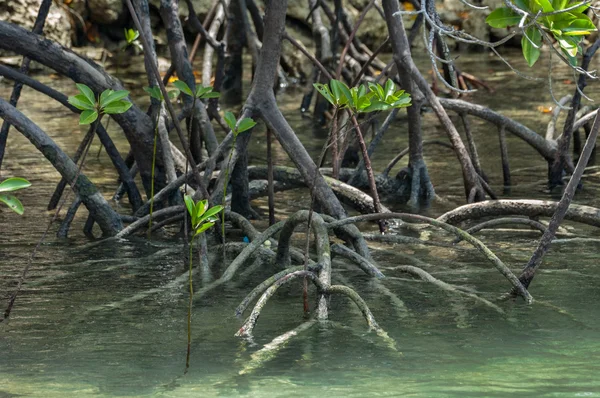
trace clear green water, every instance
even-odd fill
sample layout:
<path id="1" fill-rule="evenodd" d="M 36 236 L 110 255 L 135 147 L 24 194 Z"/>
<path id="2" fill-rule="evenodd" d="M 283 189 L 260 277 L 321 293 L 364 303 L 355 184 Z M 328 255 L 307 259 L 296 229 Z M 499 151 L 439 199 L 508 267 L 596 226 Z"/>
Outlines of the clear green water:
<path id="1" fill-rule="evenodd" d="M 84 210 L 73 227 L 73 238 L 61 242 L 51 238 L 42 246 L 9 321 L 0 324 L 0 397 L 165 396 L 332 397 L 403 396 L 426 397 L 600 397 L 600 289 L 599 243 L 588 241 L 555 244 L 530 290 L 538 302 L 530 307 L 519 301 L 498 303 L 505 313 L 500 314 L 470 299 L 456 296 L 391 269 L 398 265 L 415 263 L 404 255 L 414 256 L 428 272 L 447 282 L 475 289 L 479 295 L 493 301 L 510 286 L 480 255 L 464 246 L 454 249 L 425 246 L 382 246 L 373 253 L 387 277 L 378 283 L 370 280 L 346 262 L 334 262 L 334 279 L 355 288 L 369 304 L 377 320 L 396 343 L 397 352 L 387 342 L 368 330 L 359 312 L 344 297 L 331 299 L 331 322 L 316 325 L 291 340 L 272 359 L 261 364 L 253 362 L 252 354 L 275 337 L 303 323 L 301 295 L 298 283 L 282 289 L 266 307 L 255 331 L 255 346 L 233 336 L 241 322 L 232 313 L 246 293 L 276 270 L 264 265 L 247 279 L 238 279 L 204 298 L 194 307 L 191 369 L 185 374 L 187 294 L 185 286 L 173 287 L 117 309 L 107 305 L 169 282 L 185 271 L 176 242 L 147 242 L 137 239 L 90 248 L 80 232 L 85 218 Z M 19 194 L 28 209 L 22 219 L 4 210 L 0 215 L 0 299 L 8 297 L 30 253 L 52 214 L 43 211 L 58 176 L 17 132 L 12 132 L 5 174 L 28 177 L 35 185 Z M 496 62 L 473 56 L 463 58 L 465 71 L 495 71 L 496 99 L 482 92 L 475 98 L 540 130 L 550 117 L 535 110 L 538 105 L 552 105 L 545 87 L 511 76 Z M 74 116 L 29 90 L 24 95 L 25 112 L 72 153 L 82 136 Z M 545 162 L 517 139 L 509 138 L 514 183 L 512 197 L 551 198 L 544 190 Z M 539 237 L 534 231 L 482 232 L 481 237 L 515 272 L 526 262 Z M 454 156 L 443 148 L 428 147 L 425 154 L 439 195 L 461 202 L 462 187 Z M 474 122 L 484 166 L 496 187 L 500 185 L 499 162 L 495 129 Z M 311 134 L 310 122 L 297 116 L 298 94 L 290 91 L 281 98 L 283 108 L 311 152 L 318 152 L 323 138 Z M 114 175 L 107 157 L 91 158 L 85 171 L 107 195 L 115 189 Z M 406 146 L 403 118 L 388 133 L 386 144 L 375 158 L 376 168 L 382 168 L 392 156 Z M 308 193 L 301 190 L 277 195 L 278 217 L 306 206 Z M 590 175 L 576 202 L 598 206 L 598 178 Z M 579 235 L 598 238 L 599 231 L 577 225 L 566 225 Z M 430 115 L 425 115 L 429 123 L 428 138 L 443 137 Z M 253 141 L 257 153 L 263 150 L 264 139 L 257 135 Z M 119 132 L 113 134 L 120 148 L 126 148 Z M 445 206 L 437 205 L 428 211 L 440 215 Z M 557 82 L 559 95 L 572 89 Z M 3 83 L 0 93 L 5 98 L 11 89 Z M 70 83 L 52 82 L 61 89 L 70 88 Z M 276 157 L 283 163 L 284 153 L 276 147 Z M 210 271 L 213 279 L 221 273 L 217 266 Z M 198 276 L 196 286 L 209 282 Z M 256 207 L 264 207 L 264 201 L 255 201 Z"/>

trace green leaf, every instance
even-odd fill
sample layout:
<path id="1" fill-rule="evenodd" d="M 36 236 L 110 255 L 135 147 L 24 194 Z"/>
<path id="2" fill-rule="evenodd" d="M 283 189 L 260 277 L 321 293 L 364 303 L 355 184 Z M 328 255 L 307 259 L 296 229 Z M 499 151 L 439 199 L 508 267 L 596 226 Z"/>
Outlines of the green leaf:
<path id="1" fill-rule="evenodd" d="M 358 112 L 365 112 L 365 108 L 366 110 L 371 104 L 371 103 L 370 99 L 366 96 L 359 96 L 357 99 L 357 105 L 356 107 Z"/>
<path id="2" fill-rule="evenodd" d="M 237 130 L 238 134 L 248 130 L 254 127 L 257 123 L 251 118 L 243 118 L 238 124 Z"/>
<path id="3" fill-rule="evenodd" d="M 536 5 L 539 6 L 536 10 L 534 6 L 534 11 L 538 11 L 540 9 L 545 13 L 551 12 L 555 11 L 555 10 L 549 0 L 533 0 Z"/>
<path id="4" fill-rule="evenodd" d="M 518 25 L 522 17 L 516 13 L 512 10 L 506 7 L 499 7 L 490 13 L 486 19 L 486 23 L 492 27 L 497 28 L 505 28 L 511 26 Z"/>
<path id="5" fill-rule="evenodd" d="M 554 9 L 555 10 L 561 10 L 565 9 L 567 4 L 569 0 L 552 0 L 552 6 Z M 559 13 L 558 15 L 560 15 Z"/>
<path id="6" fill-rule="evenodd" d="M 189 195 L 184 195 L 184 201 L 189 214 L 192 219 L 193 219 L 193 217 L 195 206 L 194 202 L 191 196 Z"/>
<path id="7" fill-rule="evenodd" d="M 210 221 L 214 216 L 221 212 L 224 208 L 222 205 L 216 205 L 206 211 L 202 217 L 198 220 L 200 224 L 206 220 Z"/>
<path id="8" fill-rule="evenodd" d="M 120 100 L 128 96 L 129 95 L 129 91 L 125 90 L 111 91 L 113 90 L 106 90 L 101 94 L 100 99 L 100 107 L 103 108 L 108 105 L 112 103 Z M 104 94 L 108 92 L 108 94 Z"/>
<path id="9" fill-rule="evenodd" d="M 208 92 L 200 96 L 200 98 L 205 99 L 215 98 L 219 98 L 220 97 L 220 93 L 218 92 L 214 92 L 210 91 L 212 92 Z"/>
<path id="10" fill-rule="evenodd" d="M 411 105 L 411 100 L 410 96 L 406 95 L 407 96 L 403 96 L 397 100 L 390 104 L 393 108 L 396 108 L 407 107 Z"/>
<path id="11" fill-rule="evenodd" d="M 394 82 L 390 79 L 388 79 L 385 84 L 384 91 L 384 98 L 386 102 L 388 102 L 388 98 L 393 95 L 396 90 L 396 88 Z"/>
<path id="12" fill-rule="evenodd" d="M 83 84 L 79 83 L 76 84 L 76 85 L 80 92 L 87 98 L 89 103 L 94 104 L 96 104 L 96 99 L 94 94 L 92 90 L 87 86 Z"/>
<path id="13" fill-rule="evenodd" d="M 191 89 L 190 88 L 184 81 L 180 80 L 177 80 L 173 82 L 173 85 L 179 89 L 179 90 L 185 94 L 190 96 L 193 97 L 194 95 Z"/>
<path id="14" fill-rule="evenodd" d="M 227 124 L 232 131 L 232 132 L 236 133 L 236 124 L 237 120 L 233 113 L 229 112 L 225 112 L 224 118 Z"/>
<path id="15" fill-rule="evenodd" d="M 163 101 L 163 97 L 159 87 L 155 86 L 151 87 L 143 87 L 143 90 L 147 92 L 151 97 L 159 101 Z"/>
<path id="16" fill-rule="evenodd" d="M 351 108 L 356 112 L 358 110 L 359 100 L 358 89 L 357 87 L 353 87 L 349 90 L 350 94 L 350 101 L 348 101 Z"/>
<path id="17" fill-rule="evenodd" d="M 578 46 L 578 41 L 573 37 L 565 35 L 559 36 L 554 35 L 563 51 L 567 53 L 571 57 L 576 57 L 579 49 Z"/>
<path id="18" fill-rule="evenodd" d="M 77 95 L 68 97 L 68 102 L 76 108 L 80 110 L 92 110 L 95 108 L 95 104 L 89 102 L 89 101 L 86 96 L 85 97 L 82 93 Z"/>
<path id="19" fill-rule="evenodd" d="M 593 31 L 597 30 L 593 22 L 586 16 L 583 18 L 578 18 L 574 15 L 572 13 L 573 19 L 569 20 L 562 20 L 554 23 L 553 28 L 560 30 L 564 34 L 570 36 L 580 36 L 589 34 Z"/>
<path id="20" fill-rule="evenodd" d="M 376 99 L 370 103 L 371 104 L 362 111 L 366 113 L 377 111 L 383 111 L 387 110 L 391 108 L 391 106 L 385 102 L 378 99 Z"/>
<path id="21" fill-rule="evenodd" d="M 197 230 L 196 229 L 195 236 L 200 234 L 202 233 L 213 226 L 214 226 L 214 222 L 209 222 L 202 224 Z"/>
<path id="22" fill-rule="evenodd" d="M 0 192 L 10 192 L 26 188 L 32 185 L 28 180 L 18 177 L 11 177 L 6 179 L 0 183 Z"/>
<path id="23" fill-rule="evenodd" d="M 80 119 L 79 124 L 81 125 L 85 125 L 93 123 L 98 117 L 98 113 L 94 110 L 84 110 L 80 115 Z"/>
<path id="24" fill-rule="evenodd" d="M 513 4 L 518 8 L 525 11 L 530 11 L 529 4 L 529 0 L 513 0 Z"/>
<path id="25" fill-rule="evenodd" d="M 198 222 L 202 216 L 206 211 L 208 208 L 208 202 L 206 199 L 197 202 L 195 208 L 195 216 L 193 222 L 194 224 L 198 224 Z"/>
<path id="26" fill-rule="evenodd" d="M 139 32 L 133 29 L 125 29 L 125 35 L 126 41 L 130 44 L 139 37 Z"/>
<path id="27" fill-rule="evenodd" d="M 573 66 L 577 66 L 578 63 L 577 58 L 576 56 L 572 56 L 563 49 L 562 48 L 560 49 L 564 52 L 563 53 L 569 62 L 570 65 Z"/>
<path id="28" fill-rule="evenodd" d="M 524 35 L 521 40 L 522 50 L 525 59 L 530 67 L 534 65 L 538 59 L 540 55 L 540 49 L 533 46 L 531 42 Z M 527 29 L 526 33 L 529 38 L 536 46 L 540 47 L 542 43 L 541 35 L 537 28 L 532 26 Z"/>
<path id="29" fill-rule="evenodd" d="M 333 94 L 327 85 L 320 83 L 314 83 L 313 86 L 329 103 L 336 106 L 336 102 L 334 98 Z"/>
<path id="30" fill-rule="evenodd" d="M 380 84 L 376 83 L 369 82 L 368 84 L 370 89 L 378 98 L 378 99 L 383 101 L 385 97 L 384 89 L 383 88 Z"/>
<path id="31" fill-rule="evenodd" d="M 24 208 L 22 204 L 18 198 L 14 196 L 10 195 L 0 195 L 0 202 L 1 202 L 5 203 L 8 207 L 16 213 L 20 215 L 24 214 Z"/>
<path id="32" fill-rule="evenodd" d="M 120 101 L 113 102 L 104 107 L 102 111 L 106 114 L 121 114 L 126 112 L 132 105 L 132 103 L 124 100 L 118 100 Z"/>
<path id="33" fill-rule="evenodd" d="M 175 100 L 180 94 L 180 90 L 178 89 L 174 89 L 167 92 L 167 93 L 170 100 Z"/>
<path id="34" fill-rule="evenodd" d="M 570 11 L 570 12 L 575 13 L 584 13 L 587 11 L 591 4 L 589 3 L 587 4 L 583 4 L 580 6 Z M 569 4 L 568 7 L 574 6 L 574 5 L 583 3 L 583 1 L 574 1 Z"/>
<path id="35" fill-rule="evenodd" d="M 335 105 L 342 106 L 347 104 L 352 107 L 356 106 L 350 90 L 346 84 L 333 78 L 330 82 L 331 91 L 333 94 L 335 101 Z"/>

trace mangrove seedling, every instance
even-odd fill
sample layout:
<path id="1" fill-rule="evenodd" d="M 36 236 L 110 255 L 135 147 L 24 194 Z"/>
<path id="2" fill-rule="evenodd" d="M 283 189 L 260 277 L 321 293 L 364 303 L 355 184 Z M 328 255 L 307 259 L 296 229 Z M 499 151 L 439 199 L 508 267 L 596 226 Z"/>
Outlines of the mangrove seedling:
<path id="1" fill-rule="evenodd" d="M 363 85 L 350 88 L 343 82 L 332 78 L 329 84 L 313 83 L 316 90 L 322 95 L 337 109 L 349 109 L 353 114 L 374 112 L 375 111 L 384 111 L 395 108 L 407 107 L 411 105 L 411 96 L 403 90 L 397 90 L 394 82 L 390 78 L 386 82 L 384 87 L 377 83 L 368 82 L 368 88 Z"/>
<path id="2" fill-rule="evenodd" d="M 6 179 L 0 183 L 0 202 L 4 203 L 12 210 L 16 213 L 20 215 L 24 214 L 24 208 L 20 200 L 16 196 L 3 194 L 7 192 L 12 192 L 29 187 L 31 184 L 28 180 L 18 177 L 12 177 Z"/>
<path id="3" fill-rule="evenodd" d="M 191 89 L 183 80 L 177 80 L 172 83 L 176 87 L 182 92 L 187 95 L 195 99 L 201 99 L 220 98 L 220 92 L 214 92 L 212 86 L 207 86 L 197 85 L 195 94 Z"/>
<path id="4" fill-rule="evenodd" d="M 151 172 L 151 183 L 150 204 L 149 217 L 148 238 L 151 238 L 154 195 L 154 185 L 155 175 L 156 157 L 156 153 L 160 115 L 160 107 L 159 109 L 155 123 L 153 147 L 153 152 Z M 164 101 L 164 97 L 159 87 L 157 86 L 150 87 L 143 87 L 143 90 L 147 92 L 152 98 L 157 100 L 161 103 L 161 108 Z M 170 100 L 174 100 L 178 97 L 180 93 L 179 89 L 174 89 L 167 92 Z"/>
<path id="5" fill-rule="evenodd" d="M 369 83 L 368 88 L 364 85 L 350 88 L 342 81 L 332 79 L 329 84 L 315 83 L 313 85 L 317 91 L 327 99 L 335 108 L 334 115 L 341 109 L 348 109 L 362 154 L 376 213 L 381 213 L 381 208 L 374 175 L 365 142 L 359 125 L 355 116 L 360 113 L 368 113 L 378 111 L 385 111 L 390 109 L 407 107 L 411 105 L 411 96 L 403 90 L 397 90 L 394 82 L 389 78 L 383 87 L 378 83 Z M 337 143 L 335 136 L 337 132 L 335 126 L 337 118 L 334 116 L 334 122 L 331 133 L 333 143 Z M 337 167 L 336 155 L 334 155 L 333 167 L 335 176 Z M 382 233 L 386 230 L 381 220 L 379 226 Z"/>
<path id="6" fill-rule="evenodd" d="M 191 196 L 185 194 L 184 198 L 185 204 L 191 220 L 192 233 L 189 248 L 189 298 L 187 326 L 188 328 L 188 341 L 186 363 L 186 369 L 189 368 L 189 363 L 191 348 L 191 318 L 193 298 L 193 244 L 195 238 L 213 226 L 218 219 L 217 215 L 225 208 L 219 204 L 208 209 L 208 200 L 201 200 L 195 203 Z"/>
<path id="7" fill-rule="evenodd" d="M 76 85 L 80 93 L 67 99 L 69 103 L 81 111 L 79 125 L 87 125 L 93 123 L 100 116 L 107 114 L 120 114 L 126 112 L 132 106 L 131 102 L 124 100 L 130 93 L 126 90 L 119 90 L 115 91 L 108 89 L 102 92 L 97 102 L 94 92 L 85 84 L 77 83 Z"/>
<path id="8" fill-rule="evenodd" d="M 139 32 L 136 30 L 129 28 L 131 29 L 124 29 L 125 38 L 126 40 L 122 45 L 122 49 L 124 49 L 128 47 L 129 46 L 133 46 L 138 50 L 141 52 L 143 49 L 141 45 L 137 40 L 139 37 Z"/>

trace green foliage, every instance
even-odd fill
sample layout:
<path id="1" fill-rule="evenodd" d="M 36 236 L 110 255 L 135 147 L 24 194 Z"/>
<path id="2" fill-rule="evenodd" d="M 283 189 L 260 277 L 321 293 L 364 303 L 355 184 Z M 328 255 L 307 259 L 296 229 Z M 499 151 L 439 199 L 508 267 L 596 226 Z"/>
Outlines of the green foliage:
<path id="1" fill-rule="evenodd" d="M 208 209 L 208 200 L 201 200 L 196 203 L 193 200 L 189 195 L 185 195 L 184 200 L 189 214 L 191 218 L 192 229 L 194 233 L 193 237 L 194 237 L 202 233 L 206 230 L 213 226 L 218 219 L 216 215 L 224 209 L 224 207 L 220 205 L 214 206 Z"/>
<path id="2" fill-rule="evenodd" d="M 134 44 L 132 43 L 139 38 L 139 33 L 137 30 L 131 29 L 124 29 L 125 37 L 128 45 Z"/>
<path id="3" fill-rule="evenodd" d="M 137 39 L 139 38 L 140 34 L 137 30 L 131 29 L 124 29 L 125 40 L 127 40 L 125 42 L 121 44 L 120 49 L 122 50 L 130 46 L 132 46 L 136 48 L 140 53 L 143 49 L 143 48 Z"/>
<path id="4" fill-rule="evenodd" d="M 205 87 L 201 85 L 197 85 L 196 89 L 196 93 L 194 94 L 191 89 L 183 80 L 177 80 L 172 83 L 180 90 L 180 91 L 189 96 L 194 97 L 197 99 L 201 99 L 220 98 L 220 92 L 213 92 L 213 86 L 207 86 Z"/>
<path id="5" fill-rule="evenodd" d="M 345 83 L 335 79 L 332 79 L 329 84 L 314 83 L 314 86 L 320 94 L 324 96 L 332 105 L 338 108 L 349 108 L 354 114 L 361 113 L 367 113 L 377 111 L 383 111 L 395 108 L 407 107 L 411 105 L 411 96 L 403 90 L 397 90 L 396 86 L 392 80 L 388 79 L 384 87 L 377 83 L 369 83 L 368 88 L 363 85 L 356 87 L 349 88 Z"/>
<path id="6" fill-rule="evenodd" d="M 224 119 L 228 126 L 232 131 L 235 137 L 241 133 L 250 129 L 254 127 L 257 123 L 251 118 L 243 118 L 238 123 L 234 113 L 227 111 L 229 112 L 225 112 Z"/>
<path id="7" fill-rule="evenodd" d="M 161 102 L 165 101 L 159 86 L 153 86 L 151 87 L 143 87 L 143 90 L 147 92 L 151 97 Z M 174 100 L 180 95 L 180 91 L 179 89 L 176 89 L 172 90 L 166 91 L 170 100 Z"/>
<path id="8" fill-rule="evenodd" d="M 123 90 L 115 91 L 108 89 L 101 93 L 99 101 L 97 101 L 93 91 L 87 86 L 83 84 L 77 83 L 76 85 L 81 94 L 68 97 L 68 102 L 76 108 L 82 111 L 80 115 L 80 124 L 85 125 L 93 123 L 102 114 L 120 114 L 126 112 L 133 104 L 123 99 L 129 95 L 129 91 Z"/>
<path id="9" fill-rule="evenodd" d="M 542 38 L 540 33 L 538 29 L 532 26 L 527 29 L 521 40 L 522 50 L 525 59 L 530 67 L 534 65 L 538 59 L 540 55 L 540 48 L 542 44 Z"/>
<path id="10" fill-rule="evenodd" d="M 529 26 L 525 31 L 521 42 L 523 54 L 530 67 L 534 65 L 541 54 L 539 49 L 543 43 L 543 33 L 552 35 L 571 65 L 576 66 L 577 62 L 576 56 L 582 51 L 581 46 L 584 37 L 597 29 L 589 17 L 584 13 L 589 6 L 579 1 L 573 0 L 512 0 L 514 5 L 528 14 L 523 22 L 524 26 L 531 24 L 538 13 L 550 13 L 560 11 L 556 14 L 535 18 L 536 25 Z M 507 7 L 499 7 L 486 18 L 486 23 L 495 28 L 505 28 L 519 24 L 524 16 Z M 567 11 L 561 11 L 574 7 L 580 5 Z"/>
<path id="11" fill-rule="evenodd" d="M 12 177 L 5 180 L 0 183 L 0 202 L 4 203 L 12 210 L 21 216 L 24 212 L 24 208 L 22 204 L 18 198 L 12 195 L 6 195 L 1 193 L 7 192 L 11 192 L 19 190 L 31 186 L 31 183 L 25 179 L 17 177 Z"/>

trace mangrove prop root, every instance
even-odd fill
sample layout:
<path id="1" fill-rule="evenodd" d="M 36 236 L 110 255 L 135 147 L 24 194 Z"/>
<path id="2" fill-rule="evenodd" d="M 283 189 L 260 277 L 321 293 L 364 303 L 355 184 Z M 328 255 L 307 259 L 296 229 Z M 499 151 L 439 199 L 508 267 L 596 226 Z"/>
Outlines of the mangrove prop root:
<path id="1" fill-rule="evenodd" d="M 521 199 L 523 200 L 507 200 L 503 199 L 494 201 L 485 201 L 473 204 L 465 205 L 448 212 L 437 218 L 438 221 L 444 222 L 450 224 L 457 224 L 463 221 L 495 216 L 504 216 L 517 215 L 533 217 L 552 217 L 558 206 L 558 202 L 552 201 Z M 596 227 L 600 227 L 600 209 L 589 206 L 574 204 L 571 203 L 564 217 L 566 220 L 578 222 Z"/>
<path id="2" fill-rule="evenodd" d="M 384 275 L 373 262 L 366 259 L 347 247 L 338 243 L 331 245 L 331 251 L 335 254 L 345 258 L 353 262 L 362 270 L 368 275 L 377 278 L 384 278 Z"/>
<path id="3" fill-rule="evenodd" d="M 545 225 L 538 221 L 526 218 L 512 217 L 504 217 L 501 218 L 490 220 L 484 222 L 476 225 L 466 230 L 467 233 L 472 234 L 476 233 L 484 229 L 492 228 L 497 226 L 510 224 L 527 225 L 538 230 L 543 233 L 545 232 L 547 228 Z M 457 243 L 463 239 L 459 237 L 455 239 L 453 243 Z"/>
<path id="4" fill-rule="evenodd" d="M 596 141 L 600 128 L 600 118 L 597 114 L 594 120 L 593 126 L 588 137 L 574 171 L 550 221 L 548 228 L 543 234 L 537 247 L 532 256 L 520 275 L 519 279 L 524 286 L 528 287 L 541 263 L 544 256 L 550 248 L 551 244 L 562 221 L 565 217 L 580 181 L 591 154 L 595 147 Z"/>
<path id="5" fill-rule="evenodd" d="M 357 305 L 364 317 L 370 329 L 375 331 L 380 335 L 387 336 L 384 331 L 380 328 L 373 315 L 366 303 L 354 290 L 348 287 L 340 285 L 335 285 L 327 286 L 322 283 L 319 277 L 314 272 L 301 270 L 290 273 L 275 281 L 263 294 L 259 299 L 250 315 L 235 335 L 239 337 L 252 338 L 252 333 L 258 319 L 262 310 L 268 301 L 275 293 L 280 286 L 297 278 L 301 277 L 305 277 L 311 280 L 316 286 L 318 291 L 322 294 L 339 294 L 347 296 Z"/>
<path id="6" fill-rule="evenodd" d="M 294 266 L 296 267 L 291 267 L 276 274 L 267 279 L 253 289 L 242 301 L 235 311 L 235 315 L 240 318 L 254 299 L 265 292 L 272 285 L 279 280 L 290 274 L 295 272 L 304 270 L 304 266 Z M 308 271 L 315 273 L 319 270 L 320 266 L 314 267 L 312 266 L 308 268 Z"/>
<path id="7" fill-rule="evenodd" d="M 527 290 L 509 268 L 488 248 L 482 242 L 471 235 L 460 229 L 444 222 L 424 216 L 402 213 L 386 213 L 384 214 L 372 214 L 352 217 L 334 222 L 328 224 L 329 228 L 331 228 L 347 224 L 370 220 L 378 218 L 385 219 L 400 219 L 406 221 L 414 221 L 423 222 L 443 229 L 465 240 L 477 248 L 512 285 L 515 290 L 530 304 L 533 299 Z"/>
<path id="8" fill-rule="evenodd" d="M 316 285 L 318 290 L 322 292 L 326 290 L 326 286 L 322 284 L 317 274 L 309 271 L 300 270 L 288 274 L 277 280 L 264 292 L 255 305 L 251 313 L 237 333 L 236 336 L 241 337 L 252 338 L 252 333 L 258 319 L 262 310 L 270 298 L 273 296 L 280 286 L 299 277 L 305 277 L 311 280 Z"/>

